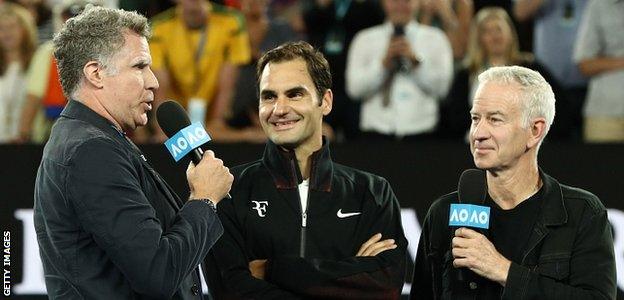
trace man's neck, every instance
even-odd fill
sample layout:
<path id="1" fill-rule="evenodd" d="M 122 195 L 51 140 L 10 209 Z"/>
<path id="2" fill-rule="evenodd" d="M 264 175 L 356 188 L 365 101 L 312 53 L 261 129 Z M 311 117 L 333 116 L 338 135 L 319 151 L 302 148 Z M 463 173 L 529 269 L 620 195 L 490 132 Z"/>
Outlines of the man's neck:
<path id="1" fill-rule="evenodd" d="M 310 176 L 312 162 L 311 160 L 313 153 L 321 149 L 322 145 L 322 138 L 319 138 L 317 142 L 306 145 L 302 145 L 294 149 L 295 154 L 296 156 L 299 169 L 304 180 L 309 178 Z"/>
<path id="2" fill-rule="evenodd" d="M 108 111 L 102 104 L 99 98 L 95 94 L 88 92 L 78 92 L 71 96 L 76 101 L 80 102 L 95 112 L 99 115 L 103 117 L 113 124 L 118 130 L 122 132 L 124 131 L 120 124 L 116 121 Z"/>
<path id="3" fill-rule="evenodd" d="M 520 162 L 516 168 L 499 171 L 487 171 L 488 192 L 491 198 L 503 209 L 512 209 L 525 200 L 536 193 L 542 185 L 537 164 L 537 160 L 533 161 L 535 162 L 520 164 Z"/>

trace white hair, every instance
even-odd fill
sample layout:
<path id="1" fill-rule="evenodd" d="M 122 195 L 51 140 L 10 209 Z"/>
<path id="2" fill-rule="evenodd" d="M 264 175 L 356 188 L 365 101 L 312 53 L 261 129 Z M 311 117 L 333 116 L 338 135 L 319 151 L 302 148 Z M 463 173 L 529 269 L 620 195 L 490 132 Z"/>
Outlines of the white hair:
<path id="1" fill-rule="evenodd" d="M 546 128 L 540 144 L 548 132 L 554 120 L 555 114 L 555 96 L 550 85 L 539 72 L 520 66 L 504 66 L 500 67 L 492 67 L 481 73 L 478 77 L 478 81 L 481 86 L 489 82 L 501 84 L 517 84 L 520 88 L 521 93 L 517 98 L 522 104 L 522 108 L 523 127 L 528 128 L 533 119 L 541 117 L 546 120 Z"/>

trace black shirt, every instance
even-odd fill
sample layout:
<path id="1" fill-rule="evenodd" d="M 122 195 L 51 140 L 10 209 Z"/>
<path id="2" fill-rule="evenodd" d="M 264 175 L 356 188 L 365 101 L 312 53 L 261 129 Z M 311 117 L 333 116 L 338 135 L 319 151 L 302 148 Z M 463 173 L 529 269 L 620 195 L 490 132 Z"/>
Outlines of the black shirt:
<path id="1" fill-rule="evenodd" d="M 542 189 L 513 208 L 507 210 L 503 209 L 491 199 L 488 194 L 485 204 L 491 208 L 490 215 L 490 229 L 486 235 L 498 251 L 506 258 L 518 264 L 522 263 L 522 255 L 540 210 L 542 199 Z M 503 287 L 499 283 L 488 280 L 484 278 L 478 278 L 479 285 L 485 285 L 489 288 L 484 288 L 479 290 L 479 299 L 496 299 L 501 297 L 503 292 Z"/>
<path id="2" fill-rule="evenodd" d="M 532 230 L 540 208 L 542 189 L 512 209 L 505 210 L 501 208 L 488 196 L 485 203 L 491 208 L 490 221 L 490 230 L 487 238 L 493 243 L 498 251 L 506 258 L 519 264 L 522 259 L 522 252 Z"/>

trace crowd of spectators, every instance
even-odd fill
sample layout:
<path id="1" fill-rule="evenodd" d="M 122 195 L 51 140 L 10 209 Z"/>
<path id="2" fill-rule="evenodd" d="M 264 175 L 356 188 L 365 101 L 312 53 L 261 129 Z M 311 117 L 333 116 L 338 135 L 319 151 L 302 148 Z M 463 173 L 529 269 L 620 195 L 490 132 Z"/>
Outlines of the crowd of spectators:
<path id="1" fill-rule="evenodd" d="M 325 120 L 324 134 L 335 141 L 384 140 L 403 142 L 437 139 L 465 140 L 477 75 L 491 66 L 520 65 L 539 71 L 553 87 L 556 97 L 557 112 L 549 140 L 572 142 L 624 142 L 624 1 L 588 0 L 533 0 L 497 1 L 475 0 L 217 0 L 171 0 L 149 1 L 111 0 L 0 0 L 0 143 L 45 143 L 52 125 L 68 100 L 62 94 L 50 39 L 65 20 L 81 12 L 85 5 L 114 6 L 139 12 L 150 18 L 153 33 L 150 44 L 154 72 L 159 81 L 150 126 L 130 134 L 137 143 L 162 143 L 166 138 L 155 121 L 155 110 L 164 100 L 175 99 L 187 109 L 192 120 L 202 122 L 217 142 L 261 143 L 267 140 L 259 125 L 255 69 L 258 58 L 266 51 L 288 41 L 306 40 L 323 52 L 331 66 L 334 98 L 333 111 Z"/>

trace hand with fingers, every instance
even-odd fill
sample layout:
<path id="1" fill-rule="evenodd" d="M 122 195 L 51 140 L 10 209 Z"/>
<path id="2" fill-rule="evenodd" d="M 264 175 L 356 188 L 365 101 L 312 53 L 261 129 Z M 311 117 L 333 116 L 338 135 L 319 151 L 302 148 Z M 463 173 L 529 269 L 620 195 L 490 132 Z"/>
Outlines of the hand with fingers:
<path id="1" fill-rule="evenodd" d="M 186 172 L 190 190 L 190 199 L 209 199 L 215 204 L 216 204 L 227 195 L 231 187 L 233 180 L 233 176 L 227 167 L 225 167 L 222 160 L 215 157 L 214 152 L 209 150 L 205 152 L 200 163 L 196 166 L 191 162 L 188 167 Z"/>
<path id="2" fill-rule="evenodd" d="M 390 69 L 394 68 L 394 60 L 402 57 L 407 58 L 411 62 L 412 66 L 416 66 L 419 62 L 418 58 L 413 50 L 411 45 L 405 36 L 392 36 L 386 54 L 382 62 L 385 68 Z"/>
<path id="3" fill-rule="evenodd" d="M 258 279 L 264 280 L 263 279 L 265 278 L 266 268 L 266 264 L 267 260 L 265 259 L 262 259 L 258 260 L 254 260 L 250 262 L 249 262 L 248 266 L 252 276 Z"/>
<path id="4" fill-rule="evenodd" d="M 395 249 L 397 246 L 394 239 L 389 239 L 381 240 L 382 236 L 382 233 L 377 233 L 370 238 L 364 243 L 362 245 L 356 255 L 356 256 L 360 257 L 367 256 L 375 256 L 384 251 L 388 250 Z"/>
<path id="5" fill-rule="evenodd" d="M 454 258 L 453 265 L 457 268 L 466 267 L 481 276 L 505 286 L 511 262 L 497 251 L 493 244 L 482 234 L 470 229 L 461 227 L 455 231 L 455 236 L 452 240 L 452 254 Z"/>

